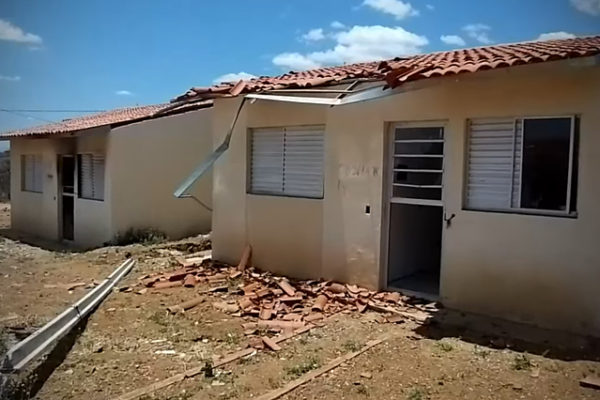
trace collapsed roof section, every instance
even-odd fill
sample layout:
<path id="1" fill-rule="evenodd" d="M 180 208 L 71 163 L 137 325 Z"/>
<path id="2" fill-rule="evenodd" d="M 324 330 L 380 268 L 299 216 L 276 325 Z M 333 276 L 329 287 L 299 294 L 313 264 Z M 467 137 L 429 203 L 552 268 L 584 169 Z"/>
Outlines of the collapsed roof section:
<path id="1" fill-rule="evenodd" d="M 352 64 L 336 67 L 329 67 L 297 72 L 290 72 L 279 76 L 271 77 L 265 76 L 250 80 L 220 84 L 209 87 L 194 87 L 171 101 L 175 103 L 185 103 L 220 97 L 232 97 L 247 93 L 269 92 L 274 90 L 308 88 L 336 85 L 349 80 L 384 81 L 391 88 L 399 86 L 406 82 L 442 76 L 447 76 L 493 69 L 558 60 L 591 56 L 600 54 L 600 36 L 569 39 L 529 42 L 447 51 L 381 61 Z"/>
<path id="2" fill-rule="evenodd" d="M 187 112 L 212 106 L 212 100 L 205 100 L 205 101 L 179 105 L 167 104 L 160 104 L 117 109 L 80 117 L 73 118 L 54 123 L 27 128 L 8 132 L 0 133 L 0 140 L 18 137 L 33 136 L 48 136 L 62 134 L 68 134 L 83 130 L 104 126 L 116 127 L 155 118 Z"/>

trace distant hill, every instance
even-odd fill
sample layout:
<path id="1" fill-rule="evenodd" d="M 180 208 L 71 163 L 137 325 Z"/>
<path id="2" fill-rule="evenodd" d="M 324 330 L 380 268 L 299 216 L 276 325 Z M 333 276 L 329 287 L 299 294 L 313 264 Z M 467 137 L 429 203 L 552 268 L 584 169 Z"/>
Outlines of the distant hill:
<path id="1" fill-rule="evenodd" d="M 8 150 L 0 153 L 0 201 L 6 201 L 10 200 L 10 150 Z"/>

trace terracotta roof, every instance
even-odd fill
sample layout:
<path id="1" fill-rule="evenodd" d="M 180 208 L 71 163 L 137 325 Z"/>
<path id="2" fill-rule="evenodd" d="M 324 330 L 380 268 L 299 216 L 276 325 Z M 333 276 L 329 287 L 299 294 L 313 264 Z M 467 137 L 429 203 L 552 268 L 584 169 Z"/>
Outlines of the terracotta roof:
<path id="1" fill-rule="evenodd" d="M 306 88 L 331 85 L 351 79 L 384 80 L 393 88 L 405 82 L 439 76 L 444 76 L 512 66 L 596 55 L 600 53 L 600 36 L 589 37 L 559 40 L 528 42 L 490 46 L 433 53 L 377 62 L 370 62 L 316 69 L 300 72 L 293 72 L 273 77 L 263 77 L 235 83 L 225 83 L 203 88 L 197 87 L 176 98 L 172 102 L 189 101 L 210 98 L 236 96 L 242 93 L 259 92 L 277 89 Z"/>
<path id="2" fill-rule="evenodd" d="M 14 137 L 29 136 L 43 136 L 68 133 L 103 126 L 120 126 L 141 121 L 208 107 L 212 106 L 212 101 L 207 101 L 183 105 L 161 104 L 141 106 L 117 109 L 94 114 L 64 120 L 59 122 L 12 131 L 0 133 L 0 139 L 9 139 Z"/>

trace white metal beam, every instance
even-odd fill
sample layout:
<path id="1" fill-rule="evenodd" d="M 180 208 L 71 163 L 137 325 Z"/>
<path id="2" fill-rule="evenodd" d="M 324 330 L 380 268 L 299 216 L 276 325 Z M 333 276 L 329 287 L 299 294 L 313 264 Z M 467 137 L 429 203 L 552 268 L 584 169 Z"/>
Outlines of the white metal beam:
<path id="1" fill-rule="evenodd" d="M 291 96 L 253 93 L 245 95 L 246 98 L 252 99 L 283 102 L 334 106 L 338 106 L 373 100 L 383 98 L 388 96 L 395 95 L 411 90 L 415 90 L 415 88 L 400 87 L 392 89 L 388 88 L 384 85 L 374 87 L 356 91 L 349 93 L 343 98 L 330 98 L 303 96 Z"/>
<path id="2" fill-rule="evenodd" d="M 128 259 L 122 264 L 102 282 L 83 297 L 55 318 L 31 335 L 11 348 L 6 354 L 1 366 L 2 372 L 8 372 L 12 373 L 21 371 L 30 362 L 48 350 L 52 347 L 95 308 L 99 305 L 106 296 L 110 293 L 117 282 L 130 271 L 135 263 L 134 259 Z"/>

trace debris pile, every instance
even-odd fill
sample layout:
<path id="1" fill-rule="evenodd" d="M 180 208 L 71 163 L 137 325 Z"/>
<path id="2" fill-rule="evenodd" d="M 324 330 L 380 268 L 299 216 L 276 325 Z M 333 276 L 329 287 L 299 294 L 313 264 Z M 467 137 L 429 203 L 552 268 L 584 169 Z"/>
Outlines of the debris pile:
<path id="1" fill-rule="evenodd" d="M 140 283 L 145 287 L 159 290 L 175 287 L 184 287 L 193 288 L 201 284 L 209 287 L 203 293 L 213 293 L 224 292 L 240 296 L 234 300 L 214 302 L 213 306 L 221 311 L 238 316 L 250 317 L 243 327 L 246 334 L 251 335 L 263 330 L 288 333 L 310 324 L 317 324 L 326 317 L 338 313 L 364 312 L 367 308 L 388 315 L 382 322 L 401 323 L 407 318 L 423 324 L 430 316 L 430 312 L 438 310 L 433 303 L 425 304 L 396 292 L 378 292 L 354 285 L 335 282 L 310 280 L 302 281 L 291 281 L 283 277 L 275 276 L 268 272 L 262 272 L 250 267 L 246 268 L 247 257 L 242 257 L 242 262 L 237 267 L 220 264 L 210 261 L 210 252 L 200 252 L 187 258 L 175 257 L 180 267 L 171 272 L 147 275 L 140 278 Z M 167 308 L 172 313 L 182 312 L 203 302 L 203 297 L 198 298 Z M 273 347 L 271 343 L 260 340 L 259 346 Z M 136 293 L 145 293 L 145 288 Z"/>

